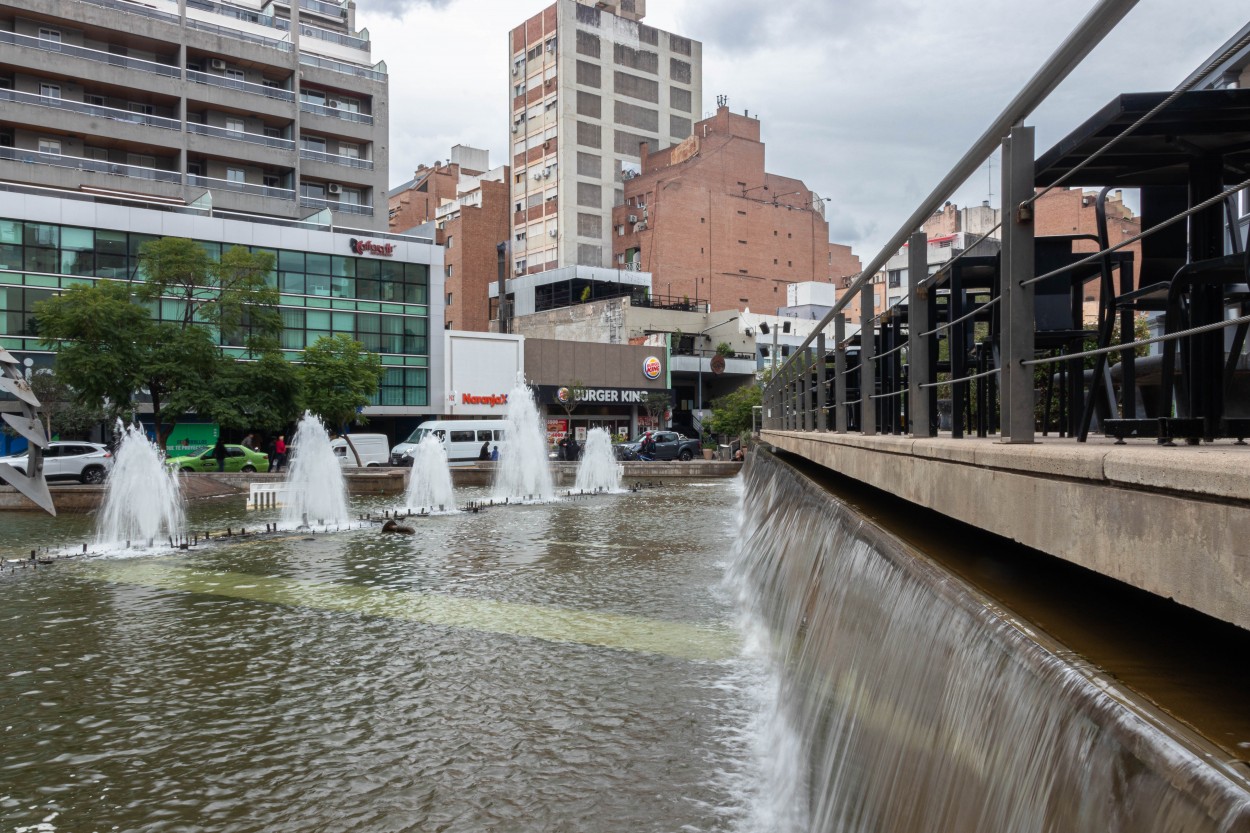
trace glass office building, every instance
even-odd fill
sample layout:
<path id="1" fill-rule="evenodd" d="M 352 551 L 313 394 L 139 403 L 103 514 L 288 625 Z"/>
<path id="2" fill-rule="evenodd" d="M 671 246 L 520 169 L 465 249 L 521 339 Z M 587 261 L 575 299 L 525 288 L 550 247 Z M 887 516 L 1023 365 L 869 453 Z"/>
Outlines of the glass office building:
<path id="1" fill-rule="evenodd" d="M 53 353 L 39 341 L 34 304 L 72 286 L 104 279 L 138 280 L 138 251 L 145 242 L 165 236 L 189 237 L 215 255 L 236 245 L 273 254 L 276 268 L 268 280 L 279 289 L 283 323 L 282 348 L 288 360 L 300 362 L 303 350 L 322 336 L 345 334 L 361 342 L 365 349 L 379 354 L 386 370 L 382 385 L 366 415 L 381 427 L 394 423 L 399 431 L 415 417 L 436 412 L 432 391 L 441 389 L 442 339 L 431 339 L 430 320 L 442 321 L 442 250 L 427 239 L 365 231 L 328 229 L 309 224 L 229 215 L 181 206 L 163 206 L 134 199 L 52 195 L 42 189 L 7 186 L 0 211 L 0 345 L 37 366 L 52 363 Z M 152 315 L 174 318 L 173 305 L 152 303 Z M 225 354 L 243 356 L 242 345 L 222 344 Z"/>

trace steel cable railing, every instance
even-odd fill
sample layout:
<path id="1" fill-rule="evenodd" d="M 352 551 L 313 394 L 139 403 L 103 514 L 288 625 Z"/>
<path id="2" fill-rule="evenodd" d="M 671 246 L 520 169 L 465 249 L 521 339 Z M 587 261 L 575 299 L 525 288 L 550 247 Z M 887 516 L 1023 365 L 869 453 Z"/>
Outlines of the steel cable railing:
<path id="1" fill-rule="evenodd" d="M 1073 360 L 1135 349 L 1140 346 L 1165 342 L 1226 328 L 1232 326 L 1250 323 L 1250 314 L 1237 317 L 1194 327 L 1183 330 L 1111 346 L 1046 358 L 1020 361 L 1021 366 L 1028 366 Z"/>

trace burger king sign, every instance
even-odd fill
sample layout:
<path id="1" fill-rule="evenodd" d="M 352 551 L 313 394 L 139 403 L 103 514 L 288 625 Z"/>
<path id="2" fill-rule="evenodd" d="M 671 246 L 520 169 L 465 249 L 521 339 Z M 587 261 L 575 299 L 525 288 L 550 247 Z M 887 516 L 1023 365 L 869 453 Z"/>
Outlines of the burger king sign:
<path id="1" fill-rule="evenodd" d="M 643 367 L 643 371 L 644 375 L 647 379 L 654 380 L 660 376 L 661 370 L 661 363 L 657 356 L 649 356 L 644 360 Z"/>

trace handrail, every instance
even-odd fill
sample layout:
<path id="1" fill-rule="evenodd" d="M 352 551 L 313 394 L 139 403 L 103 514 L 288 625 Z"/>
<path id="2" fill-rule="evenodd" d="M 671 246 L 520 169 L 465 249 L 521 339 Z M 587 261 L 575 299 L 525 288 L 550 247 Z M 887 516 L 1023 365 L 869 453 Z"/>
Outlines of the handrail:
<path id="1" fill-rule="evenodd" d="M 200 187 L 221 189 L 276 199 L 287 200 L 293 200 L 295 195 L 294 190 L 217 178 L 198 175 L 187 175 L 188 185 Z"/>
<path id="2" fill-rule="evenodd" d="M 158 128 L 177 130 L 181 129 L 181 122 L 177 119 L 151 115 L 99 105 L 94 105 L 57 97 L 46 96 L 9 89 L 0 89 L 0 99 L 81 113 L 111 120 L 141 124 Z"/>
<path id="3" fill-rule="evenodd" d="M 374 170 L 373 160 L 329 153 L 300 148 L 300 158 L 337 165 L 368 170 Z"/>
<path id="4" fill-rule="evenodd" d="M 292 51 L 293 47 L 291 42 L 254 34 L 236 28 L 224 26 L 187 17 L 186 24 L 187 28 L 203 31 L 218 35 L 248 42 L 288 52 Z"/>
<path id="5" fill-rule="evenodd" d="M 301 99 L 300 104 L 301 111 L 355 122 L 371 126 L 375 121 L 372 115 L 339 108 L 333 108 L 307 101 Z"/>
<path id="6" fill-rule="evenodd" d="M 295 148 L 294 140 L 235 130 L 193 122 L 187 122 L 187 132 L 252 143 L 274 148 L 289 150 Z"/>
<path id="7" fill-rule="evenodd" d="M 299 56 L 299 62 L 304 65 L 321 67 L 333 71 L 379 81 L 386 81 L 387 74 L 376 69 L 350 64 L 326 58 L 317 57 L 301 52 Z"/>
<path id="8" fill-rule="evenodd" d="M 225 76 L 215 75 L 195 70 L 187 70 L 186 75 L 188 81 L 239 90 L 283 101 L 294 102 L 295 98 L 293 91 L 282 88 L 268 86 L 252 82 L 242 81 Z"/>
<path id="9" fill-rule="evenodd" d="M 5 43 L 53 52 L 111 65 L 177 78 L 182 74 L 179 66 L 118 55 L 100 50 L 29 36 L 14 32 L 0 31 L 0 43 Z"/>
<path id="10" fill-rule="evenodd" d="M 911 234 L 965 181 L 977 171 L 998 146 L 1011 127 L 1032 113 L 1136 4 L 1139 0 L 1100 0 L 1023 88 L 993 121 L 989 127 L 931 192 L 841 296 L 782 367 L 794 362 L 794 356 L 807 348 L 847 305 L 899 249 Z"/>
<path id="11" fill-rule="evenodd" d="M 123 176 L 133 178 L 181 183 L 182 179 L 181 174 L 177 171 L 126 164 L 13 147 L 0 147 L 0 159 L 69 168 Z"/>

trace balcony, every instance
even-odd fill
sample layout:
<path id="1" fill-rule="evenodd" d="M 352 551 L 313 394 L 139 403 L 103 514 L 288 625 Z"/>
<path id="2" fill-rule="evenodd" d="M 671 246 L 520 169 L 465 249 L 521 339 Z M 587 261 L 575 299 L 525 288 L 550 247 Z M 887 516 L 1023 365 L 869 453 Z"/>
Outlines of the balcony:
<path id="1" fill-rule="evenodd" d="M 286 52 L 291 52 L 294 46 L 288 41 L 280 40 L 250 33 L 235 28 L 187 18 L 186 23 L 187 28 L 202 31 L 217 35 L 260 45 Z"/>
<path id="2" fill-rule="evenodd" d="M 301 37 L 309 37 L 363 51 L 368 53 L 371 47 L 370 42 L 366 39 L 306 25 L 301 25 L 300 30 Z"/>
<path id="3" fill-rule="evenodd" d="M 374 164 L 372 160 L 333 154 L 301 148 L 300 153 L 300 158 L 359 169 L 374 170 Z"/>
<path id="4" fill-rule="evenodd" d="M 362 66 L 354 65 L 301 53 L 299 57 L 299 62 L 304 65 L 320 67 L 332 71 L 383 82 L 387 81 L 387 74 L 383 71 Z"/>
<path id="5" fill-rule="evenodd" d="M 293 140 L 234 130 L 191 122 L 188 122 L 186 129 L 190 133 L 212 136 L 262 145 L 267 147 L 288 150 L 294 149 L 295 144 Z"/>
<path id="6" fill-rule="evenodd" d="M 309 196 L 301 196 L 298 203 L 302 206 L 318 209 L 328 209 L 335 212 L 368 216 L 373 216 L 373 206 L 347 203 Z"/>
<path id="7" fill-rule="evenodd" d="M 372 115 L 336 108 L 329 107 L 302 100 L 300 106 L 301 111 L 319 115 L 351 121 L 366 125 L 372 125 L 374 120 Z"/>
<path id="8" fill-rule="evenodd" d="M 223 179 L 194 175 L 187 175 L 187 185 L 202 187 L 212 190 L 224 190 L 281 200 L 294 200 L 295 194 L 294 190 Z"/>
<path id="9" fill-rule="evenodd" d="M 208 11 L 215 14 L 265 26 L 283 31 L 289 31 L 290 27 L 289 21 L 271 16 L 262 15 L 253 9 L 237 6 L 227 3 L 220 3 L 213 0 L 187 0 L 187 7 Z M 110 2 L 113 0 L 99 0 L 99 2 Z M 98 0 L 85 0 L 90 3 Z"/>
<path id="10" fill-rule="evenodd" d="M 10 101 L 81 113 L 99 118 L 166 129 L 179 130 L 182 123 L 176 119 L 143 114 L 115 108 L 88 104 L 56 97 L 43 96 L 14 90 L 0 89 L 0 101 Z"/>
<path id="11" fill-rule="evenodd" d="M 186 70 L 187 80 L 192 82 L 238 90 L 282 101 L 294 102 L 295 98 L 293 91 L 235 79 L 230 77 L 211 74 L 193 70 Z"/>
<path id="12" fill-rule="evenodd" d="M 99 50 L 76 46 L 6 31 L 0 31 L 0 43 L 22 46 L 66 55 L 100 63 L 176 78 L 181 77 L 181 69 L 177 66 L 117 55 Z"/>
<path id="13" fill-rule="evenodd" d="M 124 0 L 79 0 L 89 4 L 107 8 L 127 14 L 132 14 L 170 22 L 177 24 L 180 19 L 176 11 L 164 11 Z"/>
<path id="14" fill-rule="evenodd" d="M 177 183 L 181 183 L 181 173 L 175 171 L 132 165 L 11 147 L 0 147 L 0 159 L 33 164 L 39 164 L 121 176 L 131 178 Z"/>

